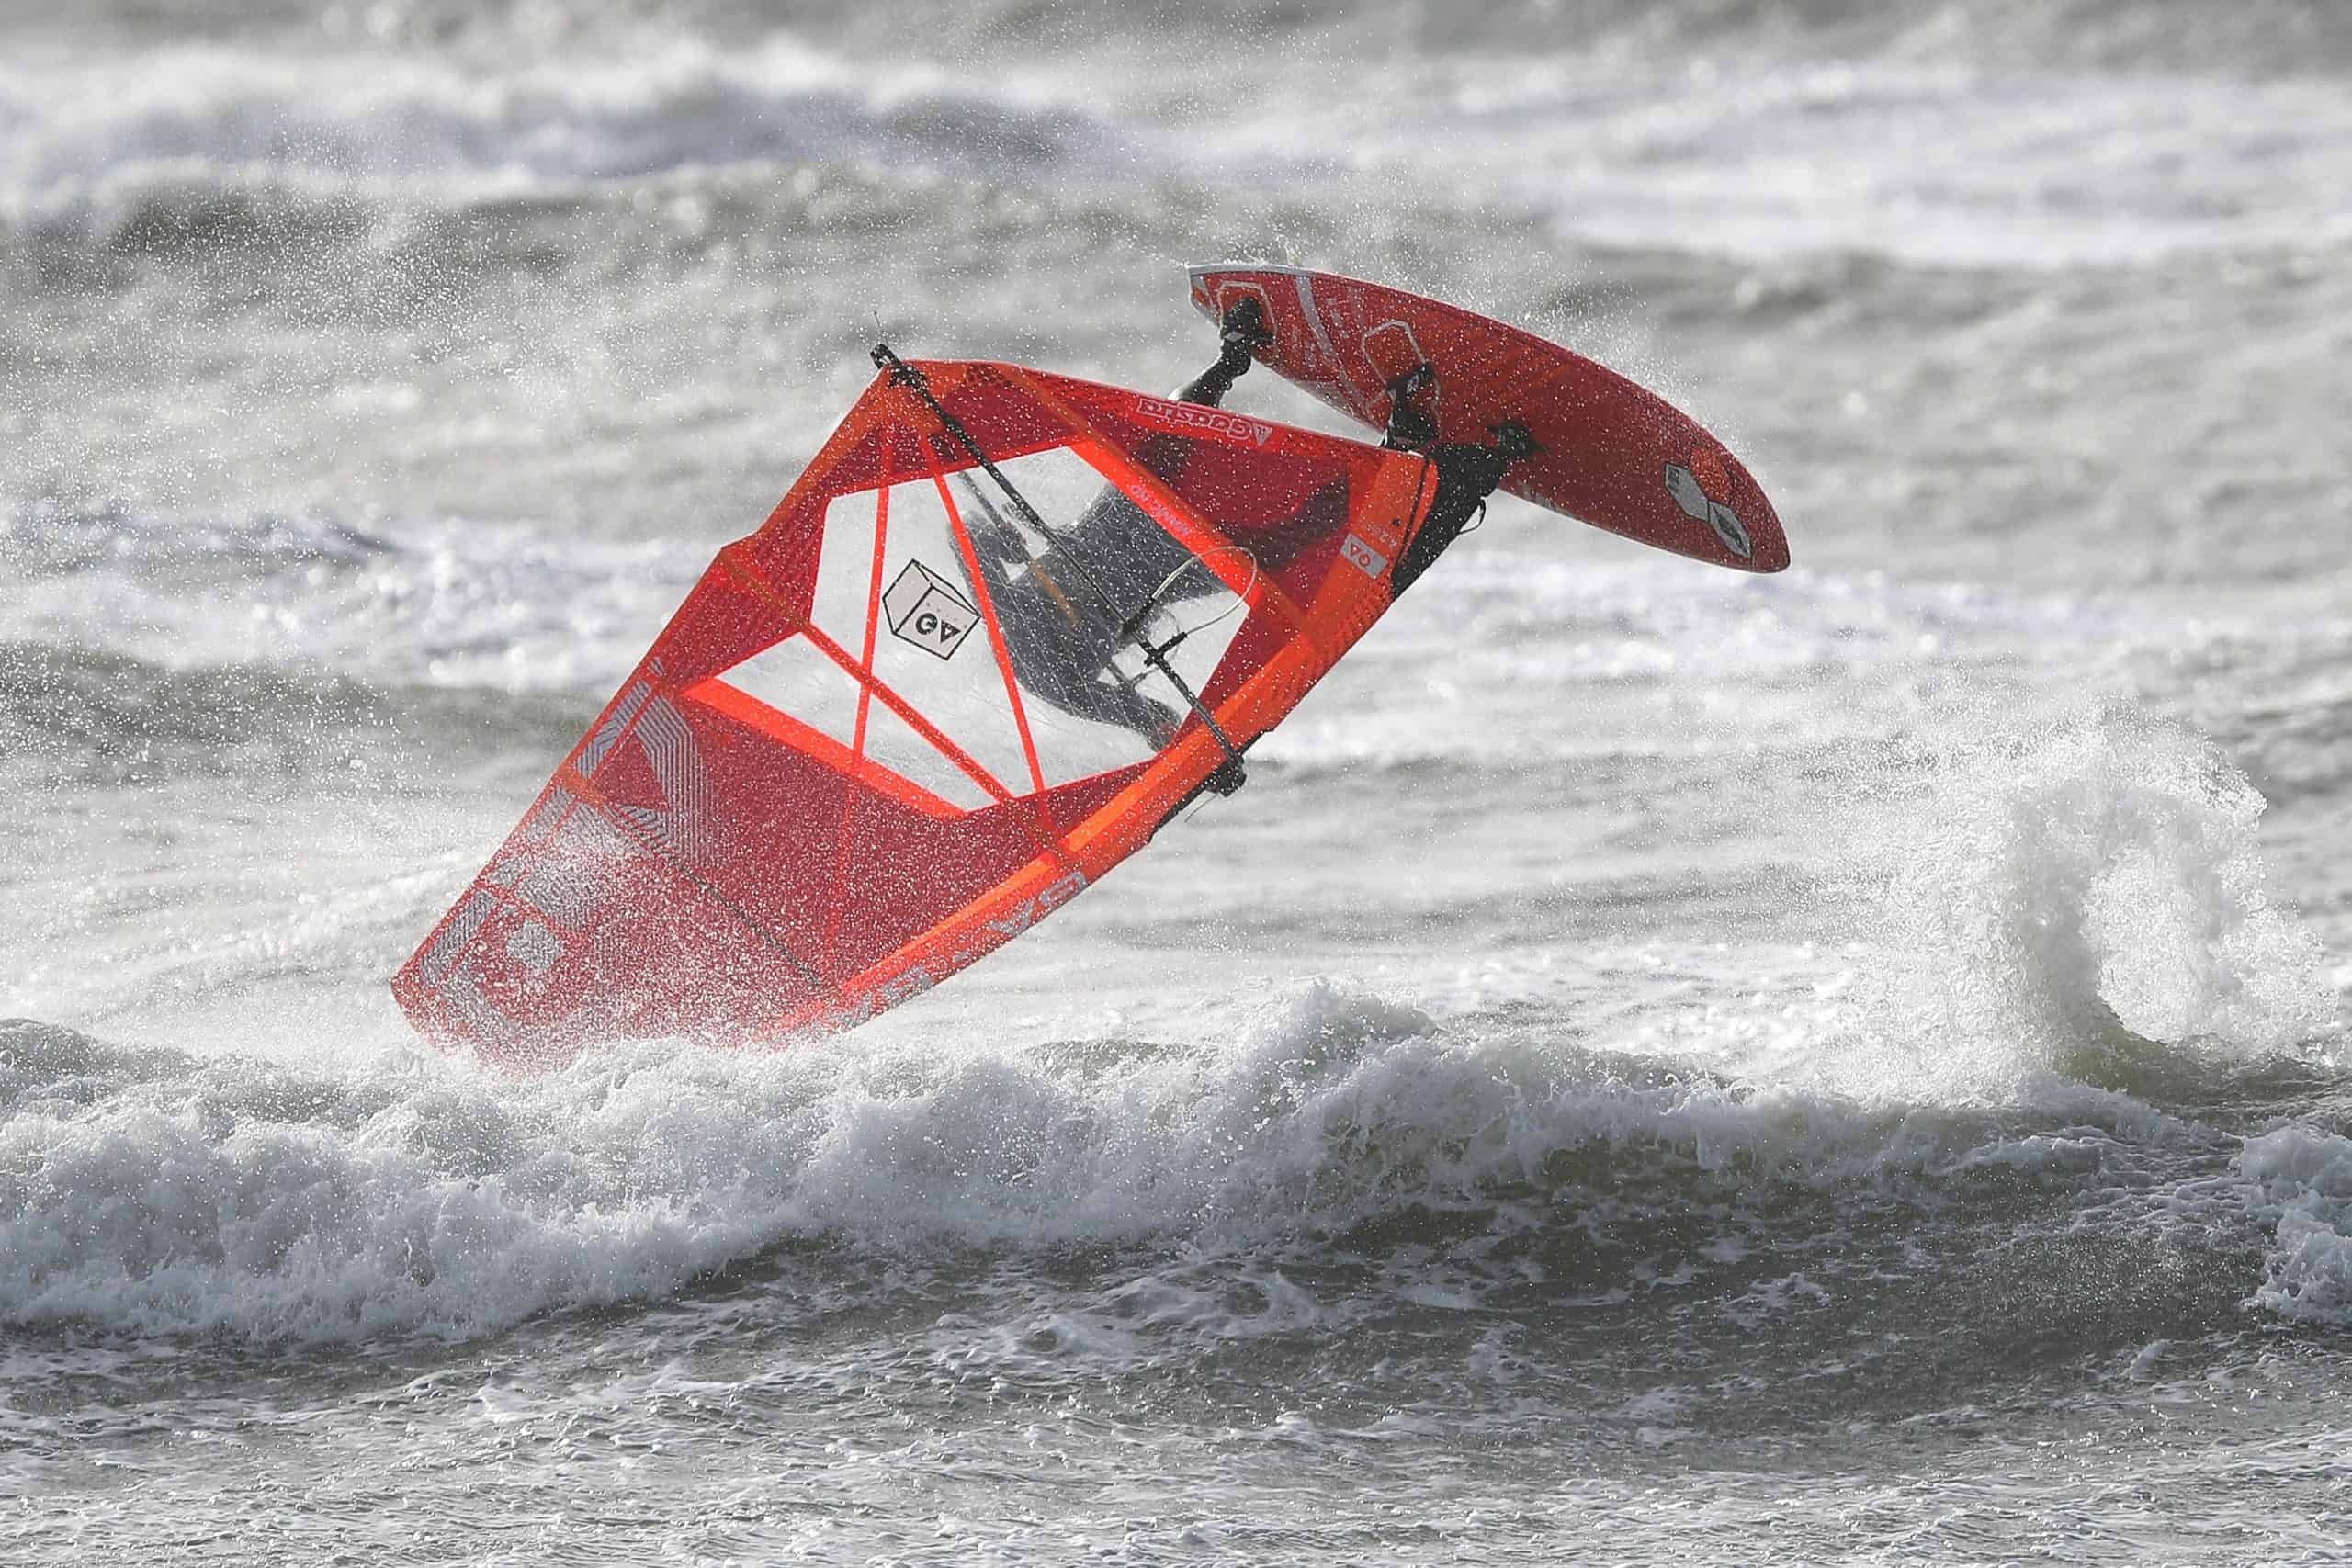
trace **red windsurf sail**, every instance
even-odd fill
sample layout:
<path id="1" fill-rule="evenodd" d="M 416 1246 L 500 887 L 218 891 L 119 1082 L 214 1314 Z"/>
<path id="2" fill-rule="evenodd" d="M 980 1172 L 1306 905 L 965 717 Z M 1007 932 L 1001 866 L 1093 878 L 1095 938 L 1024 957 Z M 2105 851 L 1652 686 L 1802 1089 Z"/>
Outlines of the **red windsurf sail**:
<path id="1" fill-rule="evenodd" d="M 591 1039 L 662 1034 L 748 1044 L 853 1023 L 937 983 L 1060 907 L 1138 846 L 1247 744 L 1279 721 L 1389 604 L 1388 570 L 1432 488 L 1423 459 L 1277 424 L 1001 364 L 933 361 L 876 378 L 758 533 L 726 547 L 504 843 L 393 982 L 397 998 L 426 1034 L 511 1063 L 546 1064 Z"/>

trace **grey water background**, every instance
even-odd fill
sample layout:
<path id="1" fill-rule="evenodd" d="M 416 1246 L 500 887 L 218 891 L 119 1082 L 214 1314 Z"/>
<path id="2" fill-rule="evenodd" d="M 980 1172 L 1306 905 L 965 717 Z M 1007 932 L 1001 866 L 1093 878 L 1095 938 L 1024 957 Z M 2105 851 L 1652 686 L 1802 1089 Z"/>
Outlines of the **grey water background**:
<path id="1" fill-rule="evenodd" d="M 33 6 L 0 4 L 0 1560 L 190 1562 L 2334 1562 L 2352 1553 L 2352 12 L 2327 4 L 1993 3 L 1212 6 L 275 4 Z M 498 1077 L 418 1044 L 383 988 L 722 542 L 752 528 L 867 378 L 872 338 L 1165 389 L 1209 357 L 1181 266 L 1235 254 L 1329 266 L 1444 295 L 1585 350 L 1676 399 L 1743 453 L 1780 506 L 1797 565 L 1759 581 L 1654 554 L 1516 504 L 1498 505 L 1273 739 L 1239 797 L 1209 805 L 1037 932 L 864 1032 L 768 1057 L 619 1042 L 544 1078 Z M 1253 377 L 1236 404 L 1330 427 L 1304 397 Z"/>

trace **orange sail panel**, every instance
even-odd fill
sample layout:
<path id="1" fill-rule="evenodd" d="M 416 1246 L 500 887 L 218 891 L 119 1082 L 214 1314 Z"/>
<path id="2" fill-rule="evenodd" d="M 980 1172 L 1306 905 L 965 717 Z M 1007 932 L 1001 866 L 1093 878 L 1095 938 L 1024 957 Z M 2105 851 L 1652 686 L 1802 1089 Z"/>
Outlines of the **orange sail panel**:
<path id="1" fill-rule="evenodd" d="M 503 1061 L 543 1065 L 594 1039 L 662 1034 L 750 1044 L 854 1023 L 944 978 L 1058 908 L 1143 843 L 1227 758 L 1199 708 L 1238 747 L 1277 724 L 1390 603 L 1386 573 L 1432 489 L 1421 457 L 1002 364 L 932 361 L 912 371 L 1001 475 L 1001 483 L 911 386 L 878 377 L 758 533 L 726 547 L 496 854 L 393 982 L 398 999 L 426 1034 Z"/>

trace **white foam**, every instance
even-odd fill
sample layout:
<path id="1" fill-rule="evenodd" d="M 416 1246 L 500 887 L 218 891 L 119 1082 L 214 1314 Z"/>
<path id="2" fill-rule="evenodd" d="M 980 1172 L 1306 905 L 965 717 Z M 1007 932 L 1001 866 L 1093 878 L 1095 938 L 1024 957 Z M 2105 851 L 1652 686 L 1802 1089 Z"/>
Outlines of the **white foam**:
<path id="1" fill-rule="evenodd" d="M 2289 1126 L 2249 1139 L 2240 1156 L 2238 1168 L 2251 1188 L 2250 1205 L 2256 1216 L 2275 1225 L 2274 1243 L 2266 1260 L 2264 1280 L 2252 1297 L 2253 1303 L 2285 1318 L 2336 1326 L 2352 1325 L 2352 1140 L 2312 1128 Z"/>
<path id="2" fill-rule="evenodd" d="M 2230 247 L 2327 245 L 2352 234 L 2352 217 L 2327 196 L 2352 165 L 2352 106 L 2333 79 L 2258 84 L 2221 78 L 1983 73 L 1895 63 L 1711 58 L 1677 52 L 1645 62 L 1613 53 L 1529 51 L 1512 59 L 1443 57 L 1386 62 L 1378 91 L 1363 90 L 1354 61 L 1323 67 L 1329 88 L 1269 96 L 1199 136 L 1218 164 L 1267 180 L 1298 178 L 1305 153 L 1323 159 L 1329 178 L 1366 188 L 1447 190 L 1541 213 L 1564 239 L 1763 258 L 1831 250 L 1940 264 L 2048 266 L 2109 264 Z"/>
<path id="3" fill-rule="evenodd" d="M 434 187 L 511 193 L 716 164 L 799 162 L 881 163 L 910 171 L 1008 160 L 1022 164 L 1098 148 L 1107 133 L 1069 105 L 1043 101 L 1011 73 L 971 74 L 921 62 L 848 62 L 785 33 L 748 49 L 726 49 L 685 35 L 596 55 L 484 66 L 425 53 L 264 53 L 197 47 L 0 64 L 0 215 L 51 217 L 119 197 L 127 179 L 213 180 L 233 171 L 338 185 L 428 181 Z"/>
<path id="4" fill-rule="evenodd" d="M 414 1055 L 334 1069 L 91 1049 L 64 1032 L 16 1025 L 0 1067 L 0 1322 L 73 1320 L 133 1332 L 217 1329 L 261 1338 L 483 1334 L 549 1308 L 670 1296 L 705 1272 L 802 1237 L 917 1261 L 938 1249 L 1146 1244 L 1189 1254 L 1282 1249 L 1396 1213 L 1537 1205 L 1510 1224 L 1540 1223 L 1546 1163 L 1563 1153 L 1631 1162 L 1619 1205 L 1682 1204 L 1690 1180 L 1837 1182 L 1953 1167 L 1988 1134 L 1981 1124 L 1888 1115 L 1787 1090 L 1749 1091 L 1701 1080 L 1644 1082 L 1570 1047 L 1442 1034 L 1421 1014 L 1363 992 L 1318 983 L 1263 1003 L 1239 1030 L 1193 1048 L 873 1044 L 853 1036 L 819 1049 L 752 1056 L 657 1044 L 594 1054 L 560 1074 L 511 1081 Z M 1267 1258 L 1254 1308 L 1202 1300 L 1172 1279 L 1130 1305 L 1220 1335 L 1248 1337 L 1320 1321 L 1323 1307 Z M 1065 1322 L 1060 1337 L 1133 1331 L 1126 1311 L 1115 1325 Z M 1492 1285 L 1464 1277 L 1461 1305 Z M 1413 1280 L 1462 1293 L 1423 1268 Z"/>
<path id="5" fill-rule="evenodd" d="M 1962 69 L 1671 54 L 1646 61 L 1612 49 L 1528 48 L 1510 57 L 1316 51 L 1100 51 L 1046 69 L 946 64 L 915 49 L 854 60 L 786 33 L 728 47 L 673 30 L 653 39 L 623 31 L 597 47 L 494 59 L 325 46 L 296 53 L 193 48 L 0 63 L 0 214 L 46 217 L 110 209 L 149 181 L 252 180 L 507 195 L 718 165 L 808 163 L 882 166 L 918 175 L 1055 165 L 1059 176 L 1127 186 L 1176 177 L 1217 189 L 1314 190 L 1338 208 L 1393 209 L 1401 192 L 1442 192 L 1466 204 L 1535 213 L 1565 240 L 1766 258 L 1835 250 L 1944 264 L 2056 265 L 2139 261 L 2188 250 L 2327 246 L 2352 234 L 2352 218 L 2330 197 L 2352 164 L 2352 107 L 2333 83 L 2015 73 L 1995 77 Z"/>

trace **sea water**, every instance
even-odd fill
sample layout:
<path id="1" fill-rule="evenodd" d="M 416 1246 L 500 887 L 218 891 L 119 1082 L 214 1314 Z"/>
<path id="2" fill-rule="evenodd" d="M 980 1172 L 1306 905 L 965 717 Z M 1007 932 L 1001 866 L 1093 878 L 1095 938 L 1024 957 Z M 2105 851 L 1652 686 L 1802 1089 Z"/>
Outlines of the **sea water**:
<path id="1" fill-rule="evenodd" d="M 244 1562 L 2339 1561 L 2352 1547 L 2352 17 L 2325 5 L 2050 4 L 1062 6 L 217 3 L 166 8 L 0 6 L 0 1560 Z M 1182 264 L 1236 255 L 1327 266 L 1446 296 L 1588 352 L 1674 398 L 1742 453 L 1779 505 L 1797 564 L 1771 580 L 1718 572 L 1502 501 L 1213 800 L 1063 913 L 952 983 L 848 1036 L 765 1055 L 615 1041 L 544 1077 L 508 1077 L 423 1047 L 384 988 L 724 541 L 751 531 L 869 378 L 873 340 L 1165 389 L 1214 357 Z M 1336 429 L 1335 416 L 1261 375 L 1235 405 Z"/>

